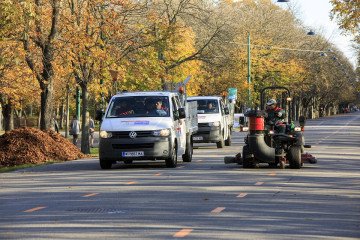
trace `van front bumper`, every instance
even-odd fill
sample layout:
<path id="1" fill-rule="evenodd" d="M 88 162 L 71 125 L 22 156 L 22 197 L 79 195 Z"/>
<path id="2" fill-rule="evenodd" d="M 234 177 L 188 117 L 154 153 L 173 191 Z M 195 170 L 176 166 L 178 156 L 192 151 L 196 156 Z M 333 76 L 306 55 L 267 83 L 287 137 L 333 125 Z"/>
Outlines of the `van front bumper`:
<path id="1" fill-rule="evenodd" d="M 220 126 L 216 127 L 212 127 L 208 126 L 210 127 L 199 127 L 197 133 L 193 135 L 193 142 L 198 143 L 215 143 L 221 141 Z"/>
<path id="2" fill-rule="evenodd" d="M 145 137 L 141 138 L 137 138 L 133 139 L 127 138 L 101 138 L 99 145 L 99 158 L 103 160 L 115 161 L 136 160 L 163 160 L 169 158 L 171 155 L 171 137 Z M 133 152 L 134 154 L 140 156 L 131 156 Z"/>

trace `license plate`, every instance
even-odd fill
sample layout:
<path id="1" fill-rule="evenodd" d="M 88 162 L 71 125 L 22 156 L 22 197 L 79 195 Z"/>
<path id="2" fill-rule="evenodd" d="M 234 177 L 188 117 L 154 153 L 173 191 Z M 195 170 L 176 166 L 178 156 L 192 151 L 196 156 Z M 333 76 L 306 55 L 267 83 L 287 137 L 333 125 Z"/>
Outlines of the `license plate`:
<path id="1" fill-rule="evenodd" d="M 134 152 L 122 152 L 122 156 L 125 157 L 137 157 L 144 156 L 144 152 L 142 151 L 138 151 Z"/>
<path id="2" fill-rule="evenodd" d="M 201 136 L 193 136 L 193 140 L 198 141 L 199 140 L 203 140 L 203 137 Z"/>

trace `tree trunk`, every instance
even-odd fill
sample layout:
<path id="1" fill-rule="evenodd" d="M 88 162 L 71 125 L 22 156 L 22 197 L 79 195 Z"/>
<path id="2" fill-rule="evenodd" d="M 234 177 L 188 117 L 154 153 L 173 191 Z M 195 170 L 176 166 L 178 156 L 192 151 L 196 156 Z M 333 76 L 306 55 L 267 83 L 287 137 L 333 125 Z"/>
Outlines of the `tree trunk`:
<path id="1" fill-rule="evenodd" d="M 40 129 L 43 130 L 50 130 L 53 124 L 52 117 L 53 111 L 54 93 L 53 80 L 53 76 L 49 77 L 47 81 L 49 83 L 42 88 L 41 97 L 41 110 Z"/>
<path id="2" fill-rule="evenodd" d="M 90 154 L 89 135 L 89 94 L 87 86 L 88 85 L 80 84 L 81 85 L 82 93 L 82 128 L 81 147 L 81 152 L 83 152 L 85 154 Z"/>
<path id="3" fill-rule="evenodd" d="M 64 108 L 65 110 L 64 103 L 64 99 L 61 103 L 60 110 L 60 117 L 59 122 L 60 120 L 59 127 L 61 129 L 63 129 L 64 115 Z"/>
<path id="4" fill-rule="evenodd" d="M 69 98 L 70 90 L 69 92 L 69 87 L 67 84 L 66 89 L 66 112 L 65 127 L 65 138 L 69 137 L 68 136 L 69 130 Z"/>
<path id="5" fill-rule="evenodd" d="M 14 109 L 12 105 L 11 101 L 9 98 L 5 99 L 1 98 L 2 111 L 4 124 L 4 130 L 6 131 L 10 131 L 14 129 Z"/>

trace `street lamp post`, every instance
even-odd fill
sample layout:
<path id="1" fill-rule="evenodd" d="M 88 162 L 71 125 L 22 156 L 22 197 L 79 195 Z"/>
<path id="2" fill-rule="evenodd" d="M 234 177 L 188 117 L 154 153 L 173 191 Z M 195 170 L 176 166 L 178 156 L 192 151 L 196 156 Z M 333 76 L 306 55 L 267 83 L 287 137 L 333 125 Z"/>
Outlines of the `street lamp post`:
<path id="1" fill-rule="evenodd" d="M 248 106 L 251 107 L 251 91 L 250 87 L 251 83 L 251 62 L 250 45 L 250 35 L 248 35 Z"/>

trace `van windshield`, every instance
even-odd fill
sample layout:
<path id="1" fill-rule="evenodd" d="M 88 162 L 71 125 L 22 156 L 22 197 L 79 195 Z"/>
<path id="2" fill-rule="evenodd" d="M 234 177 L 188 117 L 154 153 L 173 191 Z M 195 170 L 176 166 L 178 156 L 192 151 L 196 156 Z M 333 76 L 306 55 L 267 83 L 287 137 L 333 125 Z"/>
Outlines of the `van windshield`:
<path id="1" fill-rule="evenodd" d="M 197 103 L 197 113 L 200 114 L 215 114 L 219 113 L 219 110 L 218 101 L 213 99 L 202 99 L 200 100 L 188 100 L 189 102 L 194 101 L 198 102 Z"/>
<path id="2" fill-rule="evenodd" d="M 106 117 L 109 118 L 125 118 L 148 117 L 166 117 L 170 116 L 169 105 L 169 100 L 167 96 L 127 96 L 125 97 L 119 97 L 113 98 L 109 105 Z"/>

